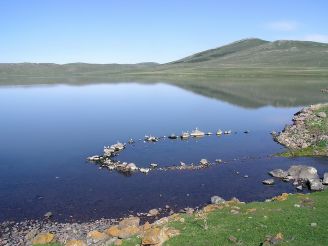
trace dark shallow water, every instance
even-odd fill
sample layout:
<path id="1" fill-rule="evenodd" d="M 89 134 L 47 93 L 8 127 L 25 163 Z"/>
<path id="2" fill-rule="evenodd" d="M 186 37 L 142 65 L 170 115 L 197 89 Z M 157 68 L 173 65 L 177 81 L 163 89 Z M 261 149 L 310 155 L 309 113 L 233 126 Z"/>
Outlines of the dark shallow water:
<path id="1" fill-rule="evenodd" d="M 279 131 L 285 124 L 289 123 L 292 115 L 299 108 L 274 108 L 270 106 L 256 109 L 243 108 L 192 93 L 173 86 L 162 84 L 146 85 L 131 83 L 77 86 L 64 86 L 0 87 L 0 94 L 0 220 L 21 220 L 41 217 L 48 211 L 53 211 L 56 220 L 84 221 L 105 217 L 119 217 L 133 212 L 144 212 L 156 207 L 163 207 L 167 204 L 178 209 L 188 206 L 196 206 L 206 204 L 212 195 L 219 195 L 227 199 L 236 197 L 243 201 L 263 200 L 285 191 L 290 192 L 295 191 L 291 184 L 278 181 L 273 187 L 261 185 L 262 180 L 268 178 L 267 172 L 274 168 L 288 168 L 291 164 L 298 163 L 312 165 L 318 168 L 320 174 L 328 170 L 328 160 L 324 158 L 298 158 L 292 159 L 268 157 L 272 154 L 284 149 L 272 140 L 269 132 L 273 130 Z M 230 129 L 238 133 L 220 137 L 212 136 L 185 141 L 175 140 L 164 140 L 154 144 L 145 143 L 141 141 L 129 146 L 116 159 L 134 162 L 139 166 L 148 166 L 152 161 L 164 166 L 177 164 L 181 161 L 188 163 L 197 163 L 202 157 L 212 161 L 219 158 L 229 163 L 198 171 L 154 171 L 147 175 L 137 174 L 127 177 L 115 172 L 109 172 L 85 161 L 86 157 L 95 154 L 100 154 L 104 145 L 109 145 L 118 141 L 126 141 L 131 137 L 137 140 L 147 134 L 162 136 L 196 128 L 206 131 L 212 131 Z M 242 133 L 246 129 L 250 130 L 249 134 Z"/>

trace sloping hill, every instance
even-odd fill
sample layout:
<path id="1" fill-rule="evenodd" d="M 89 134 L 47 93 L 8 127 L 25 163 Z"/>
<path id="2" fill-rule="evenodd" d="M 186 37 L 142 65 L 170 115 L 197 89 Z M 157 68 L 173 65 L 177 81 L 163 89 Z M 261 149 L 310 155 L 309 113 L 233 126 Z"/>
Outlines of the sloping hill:
<path id="1" fill-rule="evenodd" d="M 253 38 L 251 39 L 245 39 L 217 48 L 204 51 L 170 63 L 171 64 L 192 63 L 207 62 L 213 60 L 217 60 L 226 56 L 227 56 L 241 52 L 267 43 L 269 42 L 264 40 Z"/>
<path id="2" fill-rule="evenodd" d="M 253 67 L 257 66 L 276 67 L 328 67 L 328 44 L 315 42 L 282 40 L 271 42 L 258 39 L 245 39 L 219 48 L 206 51 L 187 57 L 171 63 L 172 64 L 182 64 L 189 67 L 202 67 L 217 68 L 230 66 L 239 67 Z"/>

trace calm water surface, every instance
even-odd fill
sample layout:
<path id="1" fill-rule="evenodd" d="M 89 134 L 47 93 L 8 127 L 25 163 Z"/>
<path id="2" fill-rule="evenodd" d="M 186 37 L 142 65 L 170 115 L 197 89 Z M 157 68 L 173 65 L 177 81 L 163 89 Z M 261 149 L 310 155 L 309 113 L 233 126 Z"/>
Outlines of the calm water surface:
<path id="1" fill-rule="evenodd" d="M 261 185 L 262 180 L 268 178 L 267 171 L 276 168 L 286 168 L 293 163 L 302 163 L 312 165 L 318 168 L 320 174 L 328 168 L 326 158 L 299 158 L 295 159 L 275 158 L 267 157 L 284 149 L 272 140 L 269 132 L 273 130 L 280 131 L 290 120 L 292 115 L 299 108 L 274 108 L 269 106 L 255 109 L 244 108 L 201 96 L 170 85 L 162 84 L 151 84 L 121 83 L 78 86 L 58 85 L 54 86 L 0 87 L 0 220 L 21 220 L 42 217 L 45 212 L 52 211 L 58 221 L 83 221 L 106 217 L 119 217 L 134 212 L 145 212 L 152 208 L 164 207 L 167 203 L 177 210 L 187 206 L 196 206 L 206 204 L 212 195 L 219 195 L 227 199 L 235 196 L 244 201 L 262 200 L 285 191 L 291 192 L 295 191 L 291 184 L 278 181 L 273 187 Z M 109 145 L 119 141 L 126 142 L 129 138 L 140 139 L 146 134 L 152 134 L 156 136 L 166 136 L 172 133 L 179 134 L 184 130 L 191 130 L 197 127 L 204 131 L 212 131 L 230 129 L 237 133 L 227 136 L 218 137 L 213 136 L 185 141 L 173 140 L 164 140 L 154 144 L 139 141 L 122 152 L 116 159 L 134 162 L 139 166 L 148 166 L 153 161 L 162 166 L 177 164 L 181 161 L 188 163 L 197 163 L 202 157 L 212 161 L 219 158 L 229 163 L 198 171 L 170 171 L 166 172 L 154 171 L 147 175 L 137 174 L 127 177 L 98 167 L 85 161 L 86 157 L 95 154 L 100 154 L 104 145 Z M 245 129 L 250 130 L 249 134 L 242 133 Z"/>

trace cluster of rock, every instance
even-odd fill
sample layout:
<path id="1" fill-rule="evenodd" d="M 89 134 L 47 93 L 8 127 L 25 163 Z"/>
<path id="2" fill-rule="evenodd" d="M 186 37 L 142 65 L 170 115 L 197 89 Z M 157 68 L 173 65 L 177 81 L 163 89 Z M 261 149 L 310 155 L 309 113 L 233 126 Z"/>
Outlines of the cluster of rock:
<path id="1" fill-rule="evenodd" d="M 91 223 L 84 223 L 80 224 L 76 223 L 70 224 L 62 224 L 54 222 L 38 223 L 36 221 L 24 222 L 18 223 L 14 225 L 8 223 L 5 228 L 7 228 L 1 240 L 2 245 L 25 245 L 29 246 L 42 244 L 59 243 L 66 246 L 84 246 L 91 245 L 95 246 L 110 245 L 121 245 L 123 239 L 127 239 L 134 236 L 140 237 L 140 245 L 151 245 L 158 246 L 162 245 L 165 241 L 174 236 L 179 235 L 179 231 L 168 227 L 168 222 L 176 220 L 179 216 L 178 214 L 174 214 L 167 217 L 162 218 L 152 223 L 147 222 L 140 226 L 140 217 L 129 217 L 115 223 L 113 220 L 101 220 Z"/>
<path id="2" fill-rule="evenodd" d="M 328 173 L 324 173 L 323 179 L 320 179 L 318 174 L 317 169 L 311 166 L 299 165 L 292 165 L 288 170 L 276 169 L 269 172 L 272 177 L 278 178 L 284 181 L 288 182 L 292 181 L 297 190 L 301 190 L 306 187 L 308 187 L 313 191 L 320 191 L 326 188 L 328 184 Z M 270 185 L 274 184 L 274 179 L 263 180 L 264 184 Z"/>
<path id="3" fill-rule="evenodd" d="M 293 125 L 287 125 L 282 132 L 278 133 L 272 132 L 274 139 L 281 144 L 293 150 L 305 148 L 310 146 L 322 140 L 328 140 L 328 133 L 324 133 L 319 131 L 315 132 L 310 131 L 305 123 L 310 121 L 315 122 L 327 117 L 326 113 L 319 109 L 328 105 L 328 104 L 319 104 L 317 105 L 313 105 L 304 108 L 300 111 L 295 114 L 293 118 Z"/>

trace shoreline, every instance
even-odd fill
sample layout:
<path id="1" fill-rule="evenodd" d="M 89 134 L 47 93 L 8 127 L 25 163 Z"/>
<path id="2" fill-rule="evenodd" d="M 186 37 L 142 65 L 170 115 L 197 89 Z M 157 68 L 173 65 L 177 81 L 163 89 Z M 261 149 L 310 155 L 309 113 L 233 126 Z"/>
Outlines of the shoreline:
<path id="1" fill-rule="evenodd" d="M 328 103 L 325 104 L 318 104 L 305 107 L 294 115 L 292 124 L 287 126 L 280 132 L 278 134 L 274 132 L 272 133 L 274 140 L 288 148 L 288 151 L 277 155 L 284 157 L 305 156 L 328 156 Z"/>
<path id="2" fill-rule="evenodd" d="M 158 243 L 150 245 L 159 245 L 169 239 L 182 234 L 183 229 L 176 224 L 185 224 L 185 221 L 190 219 L 199 220 L 199 218 L 206 223 L 206 217 L 219 211 L 225 211 L 225 215 L 234 216 L 241 214 L 242 207 L 247 207 L 255 205 L 262 207 L 269 203 L 283 202 L 289 199 L 289 197 L 313 197 L 315 193 L 296 193 L 292 194 L 283 193 L 283 194 L 264 201 L 257 201 L 245 203 L 239 201 L 236 197 L 229 201 L 224 201 L 221 197 L 211 198 L 212 201 L 200 207 L 190 208 L 186 208 L 177 212 L 168 207 L 164 209 L 153 209 L 146 213 L 138 213 L 125 218 L 111 219 L 101 219 L 93 221 L 81 223 L 61 223 L 51 220 L 52 214 L 43 220 L 27 220 L 19 222 L 11 222 L 7 221 L 0 223 L 0 230 L 1 234 L 0 245 L 35 245 L 36 240 L 44 245 L 129 245 L 136 242 L 141 243 L 148 237 L 152 238 L 157 236 Z M 317 121 L 318 119 L 325 124 L 327 119 L 322 112 L 323 107 L 326 111 L 328 104 L 321 104 L 307 107 L 296 113 L 293 119 L 293 125 L 286 126 L 284 130 L 278 134 L 272 134 L 275 140 L 290 149 L 288 153 L 292 151 L 293 155 L 299 151 L 310 147 L 317 144 L 317 141 L 322 141 L 322 136 L 325 131 L 318 131 L 314 140 L 311 140 L 312 132 L 307 130 L 308 122 Z M 304 186 L 311 184 L 311 179 L 306 178 L 303 183 L 301 181 L 298 183 Z M 231 242 L 238 241 L 236 237 L 229 237 L 227 240 Z M 246 214 L 255 212 L 257 210 L 247 209 Z M 285 179 L 285 177 L 271 175 L 277 179 Z M 326 152 L 318 153 L 322 156 L 327 156 Z M 324 191 L 322 196 L 326 196 L 328 191 Z M 295 204 L 296 208 L 303 205 Z M 47 244 L 55 242 L 59 244 Z M 127 225 L 122 226 L 126 221 Z M 300 139 L 300 135 L 305 137 Z M 150 237 L 147 233 L 151 233 Z"/>

